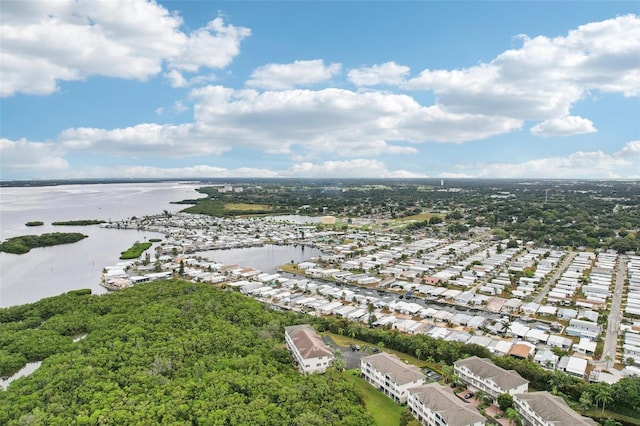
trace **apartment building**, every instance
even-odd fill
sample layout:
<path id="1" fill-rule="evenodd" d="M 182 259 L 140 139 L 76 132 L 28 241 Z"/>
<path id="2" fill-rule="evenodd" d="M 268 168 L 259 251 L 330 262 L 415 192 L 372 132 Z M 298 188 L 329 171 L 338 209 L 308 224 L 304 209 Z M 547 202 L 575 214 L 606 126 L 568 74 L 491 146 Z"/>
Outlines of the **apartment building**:
<path id="1" fill-rule="evenodd" d="M 334 359 L 334 354 L 330 348 L 324 343 L 322 339 L 316 332 L 310 324 L 300 325 L 285 327 L 285 337 L 286 343 L 294 358 L 294 361 L 301 372 L 305 374 L 316 373 L 322 373 L 330 366 Z"/>
<path id="2" fill-rule="evenodd" d="M 407 389 L 421 385 L 425 383 L 426 377 L 416 366 L 406 364 L 393 354 L 389 354 L 384 352 L 379 353 L 361 358 L 361 374 L 367 381 L 386 395 L 398 403 L 405 403 L 407 400 Z"/>
<path id="3" fill-rule="evenodd" d="M 408 407 L 413 416 L 424 426 L 484 426 L 487 420 L 478 412 L 476 408 L 456 397 L 450 388 L 442 386 L 436 383 L 428 384 L 408 389 L 408 396 L 407 401 Z"/>
<path id="4" fill-rule="evenodd" d="M 454 364 L 454 371 L 458 376 L 469 388 L 477 390 L 482 390 L 496 400 L 498 396 L 504 393 L 508 393 L 512 395 L 528 392 L 528 387 L 529 381 L 523 378 L 515 371 L 502 369 L 494 364 L 488 359 L 473 356 L 468 358 L 456 361 Z"/>

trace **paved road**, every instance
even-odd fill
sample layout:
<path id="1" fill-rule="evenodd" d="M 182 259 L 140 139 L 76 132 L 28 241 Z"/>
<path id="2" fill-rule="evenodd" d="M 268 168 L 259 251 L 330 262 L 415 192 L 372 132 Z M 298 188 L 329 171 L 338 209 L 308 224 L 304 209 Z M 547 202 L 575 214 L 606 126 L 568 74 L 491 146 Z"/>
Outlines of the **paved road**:
<path id="1" fill-rule="evenodd" d="M 556 283 L 564 271 L 566 270 L 577 254 L 576 252 L 570 252 L 559 267 L 558 267 L 553 275 L 547 282 L 545 286 L 536 297 L 533 302 L 540 304 L 549 291 L 552 285 Z"/>
<path id="2" fill-rule="evenodd" d="M 617 348 L 618 334 L 622 317 L 621 302 L 625 280 L 627 276 L 627 257 L 621 254 L 618 259 L 615 288 L 613 294 L 606 332 L 602 355 L 599 363 L 606 369 L 612 368 L 615 365 Z"/>

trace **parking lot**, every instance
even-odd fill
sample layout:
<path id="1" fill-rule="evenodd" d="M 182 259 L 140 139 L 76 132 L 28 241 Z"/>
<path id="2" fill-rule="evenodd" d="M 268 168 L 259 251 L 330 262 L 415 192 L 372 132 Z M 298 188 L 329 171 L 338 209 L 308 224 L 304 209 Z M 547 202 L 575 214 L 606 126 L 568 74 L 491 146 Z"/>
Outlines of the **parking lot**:
<path id="1" fill-rule="evenodd" d="M 324 336 L 323 341 L 333 349 L 340 349 L 342 353 L 346 363 L 346 369 L 355 369 L 360 368 L 360 359 L 363 357 L 368 355 L 368 352 L 363 350 L 353 350 L 348 346 L 339 346 L 332 338 L 328 336 Z"/>

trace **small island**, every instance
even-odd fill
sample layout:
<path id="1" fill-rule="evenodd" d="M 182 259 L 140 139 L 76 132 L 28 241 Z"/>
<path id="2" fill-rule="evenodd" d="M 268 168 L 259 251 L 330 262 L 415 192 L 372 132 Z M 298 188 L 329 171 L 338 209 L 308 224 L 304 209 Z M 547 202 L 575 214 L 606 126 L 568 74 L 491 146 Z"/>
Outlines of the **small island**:
<path id="1" fill-rule="evenodd" d="M 88 237 L 89 236 L 79 233 L 47 233 L 39 236 L 37 235 L 27 235 L 10 238 L 0 244 L 0 252 L 5 252 L 15 254 L 24 254 L 29 252 L 32 248 L 54 246 L 64 244 L 74 243 Z"/>
<path id="2" fill-rule="evenodd" d="M 152 242 L 139 243 L 141 242 L 135 242 L 130 248 L 125 251 L 121 252 L 120 259 L 124 260 L 131 259 L 135 259 L 140 257 L 143 252 L 152 246 Z"/>
<path id="3" fill-rule="evenodd" d="M 52 225 L 57 226 L 84 226 L 100 224 L 106 223 L 106 221 L 102 220 L 72 220 L 68 221 L 62 221 L 52 222 Z"/>
<path id="4" fill-rule="evenodd" d="M 26 223 L 25 222 L 25 226 L 30 227 L 43 226 L 44 224 L 44 222 L 42 221 L 30 221 Z"/>

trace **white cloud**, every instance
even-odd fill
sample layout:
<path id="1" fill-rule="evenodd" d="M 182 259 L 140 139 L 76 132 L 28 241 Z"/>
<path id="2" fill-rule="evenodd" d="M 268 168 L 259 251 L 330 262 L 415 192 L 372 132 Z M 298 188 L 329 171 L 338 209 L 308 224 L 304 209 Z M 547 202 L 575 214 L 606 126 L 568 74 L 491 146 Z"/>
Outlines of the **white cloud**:
<path id="1" fill-rule="evenodd" d="M 251 35 L 251 31 L 246 28 L 229 25 L 225 25 L 223 18 L 219 16 L 210 22 L 203 28 L 194 31 L 188 35 L 186 44 L 179 55 L 170 59 L 170 67 L 181 70 L 191 72 L 198 72 L 201 66 L 214 69 L 221 69 L 229 65 L 232 61 L 240 52 L 240 42 Z"/>
<path id="2" fill-rule="evenodd" d="M 326 66 L 322 60 L 318 59 L 316 60 L 296 61 L 290 64 L 269 64 L 258 68 L 252 73 L 250 79 L 245 83 L 249 87 L 260 88 L 270 90 L 281 90 L 290 89 L 301 86 L 307 86 L 327 81 L 341 72 L 341 64 L 334 63 Z"/>
<path id="3" fill-rule="evenodd" d="M 201 164 L 187 167 L 164 167 L 138 166 L 86 167 L 70 170 L 66 170 L 62 173 L 53 169 L 45 170 L 46 177 L 53 178 L 57 177 L 72 178 L 109 178 L 114 176 L 132 178 L 194 178 L 213 177 L 230 178 L 234 177 L 251 178 L 306 177 L 310 178 L 332 176 L 330 177 L 393 178 L 419 178 L 427 176 L 403 170 L 388 170 L 384 164 L 375 160 L 358 159 L 346 161 L 330 161 L 319 163 L 308 162 L 296 164 L 289 168 L 280 170 L 241 167 L 236 169 Z"/>
<path id="4" fill-rule="evenodd" d="M 162 107 L 158 107 L 157 109 L 156 107 L 155 113 L 158 115 L 162 115 L 164 112 L 164 108 Z"/>
<path id="5" fill-rule="evenodd" d="M 615 153 L 616 156 L 622 158 L 627 158 L 640 157 L 640 139 L 635 141 L 631 141 L 626 144 L 621 150 Z"/>
<path id="6" fill-rule="evenodd" d="M 453 114 L 442 110 L 437 106 L 423 107 L 409 96 L 372 91 L 362 92 L 334 89 L 327 89 L 319 91 L 295 90 L 260 92 L 253 90 L 235 90 L 219 86 L 208 86 L 192 90 L 189 100 L 194 101 L 194 122 L 179 124 L 144 123 L 124 128 L 109 129 L 91 128 L 70 128 L 60 133 L 57 140 L 63 150 L 97 153 L 117 157 L 144 158 L 181 158 L 206 155 L 219 156 L 235 148 L 249 148 L 272 154 L 290 154 L 296 158 L 323 159 L 328 156 L 352 158 L 397 154 L 412 155 L 419 154 L 415 145 L 430 141 L 445 142 L 479 139 L 517 129 L 522 125 L 519 121 L 471 114 Z M 179 112 L 187 109 L 181 101 L 176 101 L 173 108 Z"/>
<path id="7" fill-rule="evenodd" d="M 518 163 L 499 163 L 456 165 L 457 169 L 467 171 L 464 173 L 480 178 L 600 178 L 604 179 L 617 178 L 629 178 L 635 175 L 640 168 L 640 143 L 633 141 L 628 143 L 620 150 L 611 154 L 600 151 L 581 151 L 575 152 L 565 157 L 555 157 L 541 158 Z"/>
<path id="8" fill-rule="evenodd" d="M 597 131 L 593 124 L 593 122 L 578 116 L 566 116 L 566 117 L 550 119 L 537 124 L 530 129 L 531 133 L 535 135 L 547 137 L 566 136 L 581 134 L 592 133 Z"/>
<path id="9" fill-rule="evenodd" d="M 351 82 L 358 86 L 372 86 L 384 84 L 389 85 L 398 85 L 402 83 L 410 71 L 410 68 L 405 66 L 399 65 L 394 62 L 387 62 L 380 65 L 375 65 L 371 67 L 362 67 L 362 68 L 349 71 L 348 76 Z"/>
<path id="10" fill-rule="evenodd" d="M 63 0 L 58 1 L 30 0 L 3 2 L 0 18 L 0 70 L 2 77 L 0 96 L 9 96 L 18 93 L 47 95 L 57 90 L 59 81 L 81 80 L 93 75 L 142 80 L 162 72 L 164 62 L 168 62 L 171 69 L 194 72 L 201 67 L 224 68 L 239 52 L 239 42 L 250 34 L 251 30 L 225 25 L 219 16 L 204 27 L 188 34 L 181 32 L 182 19 L 155 2 L 141 1 L 85 1 Z M 180 74 L 169 72 L 172 84 L 181 84 Z"/>
<path id="11" fill-rule="evenodd" d="M 438 105 L 449 112 L 495 115 L 524 120 L 544 120 L 569 116 L 572 105 L 593 90 L 606 92 L 621 93 L 626 96 L 636 96 L 640 94 L 640 72 L 637 59 L 640 55 L 640 19 L 635 15 L 627 15 L 604 21 L 587 24 L 569 32 L 567 36 L 551 38 L 540 36 L 533 38 L 521 36 L 522 48 L 505 51 L 490 62 L 458 70 L 424 70 L 417 77 L 407 81 L 403 87 L 418 90 L 432 90 L 438 97 Z"/>
<path id="12" fill-rule="evenodd" d="M 179 113 L 187 111 L 189 109 L 187 106 L 186 107 L 182 101 L 179 100 L 174 102 L 174 109 Z"/>
<path id="13" fill-rule="evenodd" d="M 18 176 L 23 173 L 27 173 L 26 177 L 31 177 L 33 172 L 44 173 L 63 171 L 67 170 L 69 165 L 63 157 L 61 150 L 52 143 L 32 142 L 25 139 L 14 141 L 4 138 L 0 138 L 0 161 L 1 179 L 8 179 L 4 174 L 9 174 Z"/>
<path id="14" fill-rule="evenodd" d="M 220 155 L 229 150 L 229 146 L 211 142 L 209 129 L 195 124 L 167 125 L 148 123 L 125 128 L 109 130 L 93 128 L 79 128 L 67 129 L 59 135 L 58 140 L 63 148 L 67 151 L 83 151 L 106 154 L 116 157 L 140 158 L 147 157 L 170 157 L 177 158 L 201 155 Z"/>
<path id="15" fill-rule="evenodd" d="M 180 71 L 174 69 L 164 74 L 164 77 L 168 80 L 171 87 L 178 88 L 188 87 L 188 82 L 186 78 L 182 74 Z"/>
<path id="16" fill-rule="evenodd" d="M 443 111 L 438 107 L 424 107 L 408 96 L 374 91 L 356 92 L 338 89 L 310 90 L 291 90 L 260 92 L 252 90 L 235 90 L 219 86 L 210 86 L 192 91 L 192 99 L 196 101 L 194 112 L 196 121 L 207 125 L 225 140 L 234 140 L 236 144 L 255 147 L 270 152 L 289 153 L 293 144 L 308 150 L 352 156 L 375 155 L 391 152 L 414 153 L 414 148 L 392 142 L 403 141 L 410 143 L 463 141 L 483 138 L 521 128 L 521 121 L 470 114 L 454 114 Z"/>
<path id="17" fill-rule="evenodd" d="M 318 164 L 307 162 L 294 165 L 289 170 L 281 172 L 280 175 L 284 177 L 325 177 L 329 176 L 343 178 L 371 177 L 384 178 L 410 178 L 427 177 L 424 175 L 403 170 L 389 171 L 385 165 L 380 161 L 367 159 L 354 159 L 346 161 L 328 161 Z"/>

